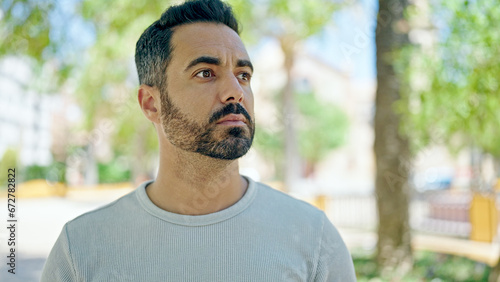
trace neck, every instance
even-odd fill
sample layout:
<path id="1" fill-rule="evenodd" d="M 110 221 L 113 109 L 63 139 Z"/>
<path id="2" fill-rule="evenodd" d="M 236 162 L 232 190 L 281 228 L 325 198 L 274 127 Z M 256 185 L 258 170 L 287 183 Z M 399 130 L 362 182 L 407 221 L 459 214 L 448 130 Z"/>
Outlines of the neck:
<path id="1" fill-rule="evenodd" d="M 154 183 L 150 184 L 146 190 L 149 197 L 154 204 L 163 209 L 174 213 L 190 215 L 200 215 L 212 213 L 222 210 L 236 203 L 245 193 L 248 183 L 239 174 L 238 162 L 235 160 L 221 160 L 201 155 L 197 153 L 187 152 L 170 145 L 163 152 L 160 145 L 160 163 L 157 177 Z"/>

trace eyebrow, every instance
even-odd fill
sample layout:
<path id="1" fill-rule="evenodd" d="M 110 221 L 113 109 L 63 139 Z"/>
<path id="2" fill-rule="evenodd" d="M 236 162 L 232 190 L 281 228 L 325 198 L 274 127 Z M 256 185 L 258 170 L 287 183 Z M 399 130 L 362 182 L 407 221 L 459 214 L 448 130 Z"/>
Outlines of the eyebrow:
<path id="1" fill-rule="evenodd" d="M 237 61 L 237 67 L 249 67 L 253 73 L 254 69 L 252 63 L 248 60 L 241 60 L 241 59 Z"/>
<path id="2" fill-rule="evenodd" d="M 205 56 L 201 56 L 191 61 L 185 69 L 184 71 L 186 71 L 198 64 L 203 63 L 215 65 L 217 65 L 217 66 L 221 64 L 220 59 L 219 59 L 215 57 Z M 249 67 L 252 71 L 252 73 L 254 69 L 252 64 L 249 60 L 239 59 L 237 62 L 236 66 L 239 67 Z"/>
<path id="3" fill-rule="evenodd" d="M 206 56 L 201 56 L 191 61 L 188 65 L 185 70 L 186 71 L 196 65 L 202 63 L 217 65 L 220 65 L 220 61 L 218 58 Z"/>

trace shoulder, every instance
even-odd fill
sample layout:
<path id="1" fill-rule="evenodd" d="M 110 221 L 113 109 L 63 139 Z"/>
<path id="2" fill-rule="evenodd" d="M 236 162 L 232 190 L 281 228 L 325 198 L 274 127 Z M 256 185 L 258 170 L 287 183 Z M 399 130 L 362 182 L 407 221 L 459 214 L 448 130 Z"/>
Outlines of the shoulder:
<path id="1" fill-rule="evenodd" d="M 323 211 L 304 201 L 295 198 L 261 183 L 258 183 L 258 196 L 256 202 L 258 209 L 263 215 L 266 221 L 277 228 L 282 228 L 283 232 L 289 234 L 293 237 L 294 242 L 301 242 L 300 245 L 312 251 L 312 256 L 315 263 L 314 272 L 315 281 L 356 281 L 352 260 L 349 252 L 341 236 L 336 228 Z"/>
<path id="2" fill-rule="evenodd" d="M 314 228 L 321 228 L 327 219 L 325 213 L 316 207 L 304 201 L 291 196 L 262 183 L 256 182 L 258 193 L 254 204 L 261 210 L 278 217 L 282 220 L 309 225 L 314 225 Z"/>
<path id="3" fill-rule="evenodd" d="M 127 213 L 132 213 L 135 208 L 139 205 L 136 199 L 136 190 L 135 190 L 105 205 L 80 215 L 66 223 L 67 232 L 72 233 L 79 229 L 90 230 L 87 228 L 91 227 L 94 228 L 100 225 L 111 225 L 126 217 Z"/>
<path id="4" fill-rule="evenodd" d="M 303 201 L 283 192 L 273 188 L 263 183 L 256 182 L 260 194 L 262 194 L 261 197 L 265 197 L 268 201 L 274 201 L 280 204 L 280 208 L 290 209 L 288 208 L 298 209 L 304 212 L 317 214 L 322 212 L 321 210 L 307 202 Z"/>

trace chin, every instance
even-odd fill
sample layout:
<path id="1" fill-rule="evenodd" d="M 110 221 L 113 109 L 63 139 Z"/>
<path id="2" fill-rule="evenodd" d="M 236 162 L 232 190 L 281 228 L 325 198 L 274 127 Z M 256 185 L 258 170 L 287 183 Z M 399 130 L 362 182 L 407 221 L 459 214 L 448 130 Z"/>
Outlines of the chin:
<path id="1" fill-rule="evenodd" d="M 243 156 L 248 152 L 250 148 L 252 143 L 252 139 L 247 138 L 229 137 L 222 141 L 218 142 L 215 144 L 211 144 L 210 148 L 203 147 L 199 147 L 197 151 L 199 153 L 216 159 L 227 160 L 234 160 L 239 158 Z"/>

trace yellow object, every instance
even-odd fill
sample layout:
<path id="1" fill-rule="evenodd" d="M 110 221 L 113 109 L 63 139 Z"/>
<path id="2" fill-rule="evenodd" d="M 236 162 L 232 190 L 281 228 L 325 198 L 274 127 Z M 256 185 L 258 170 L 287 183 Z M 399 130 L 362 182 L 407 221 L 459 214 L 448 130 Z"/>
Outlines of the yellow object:
<path id="1" fill-rule="evenodd" d="M 60 196 L 65 196 L 67 191 L 67 187 L 62 183 L 49 183 L 44 179 L 35 179 L 37 180 L 32 180 L 17 184 L 16 185 L 16 190 L 15 194 L 16 198 L 33 198 L 37 197 Z"/>
<path id="2" fill-rule="evenodd" d="M 471 232 L 470 239 L 476 241 L 488 242 L 492 242 L 496 234 L 498 227 L 498 212 L 496 206 L 495 199 L 494 195 L 488 196 L 477 194 L 476 193 L 473 197 L 469 212 L 470 216 L 471 228 Z"/>
<path id="3" fill-rule="evenodd" d="M 263 183 L 277 190 L 282 192 L 286 192 L 285 189 L 284 183 L 280 181 L 268 181 Z"/>
<path id="4" fill-rule="evenodd" d="M 118 183 L 105 183 L 93 185 L 87 185 L 71 186 L 70 189 L 73 190 L 110 190 L 117 189 L 130 188 L 134 188 L 131 182 L 122 182 Z"/>
<path id="5" fill-rule="evenodd" d="M 68 192 L 79 191 L 89 191 L 104 190 L 108 191 L 124 189 L 124 188 L 129 189 L 133 188 L 130 182 L 114 183 L 104 184 L 100 184 L 88 186 L 75 186 L 69 187 L 62 183 L 52 183 L 48 182 L 44 179 L 36 179 L 20 183 L 16 183 L 15 198 L 36 198 L 58 196 L 62 197 L 66 196 Z M 0 197 L 7 197 L 7 192 L 0 194 Z"/>
<path id="6" fill-rule="evenodd" d="M 326 210 L 328 197 L 324 195 L 318 195 L 315 199 L 313 203 L 313 205 L 320 209 L 320 210 L 324 211 Z"/>
<path id="7" fill-rule="evenodd" d="M 495 185 L 494 184 L 494 189 L 496 192 L 500 192 L 500 178 L 498 178 Z"/>

